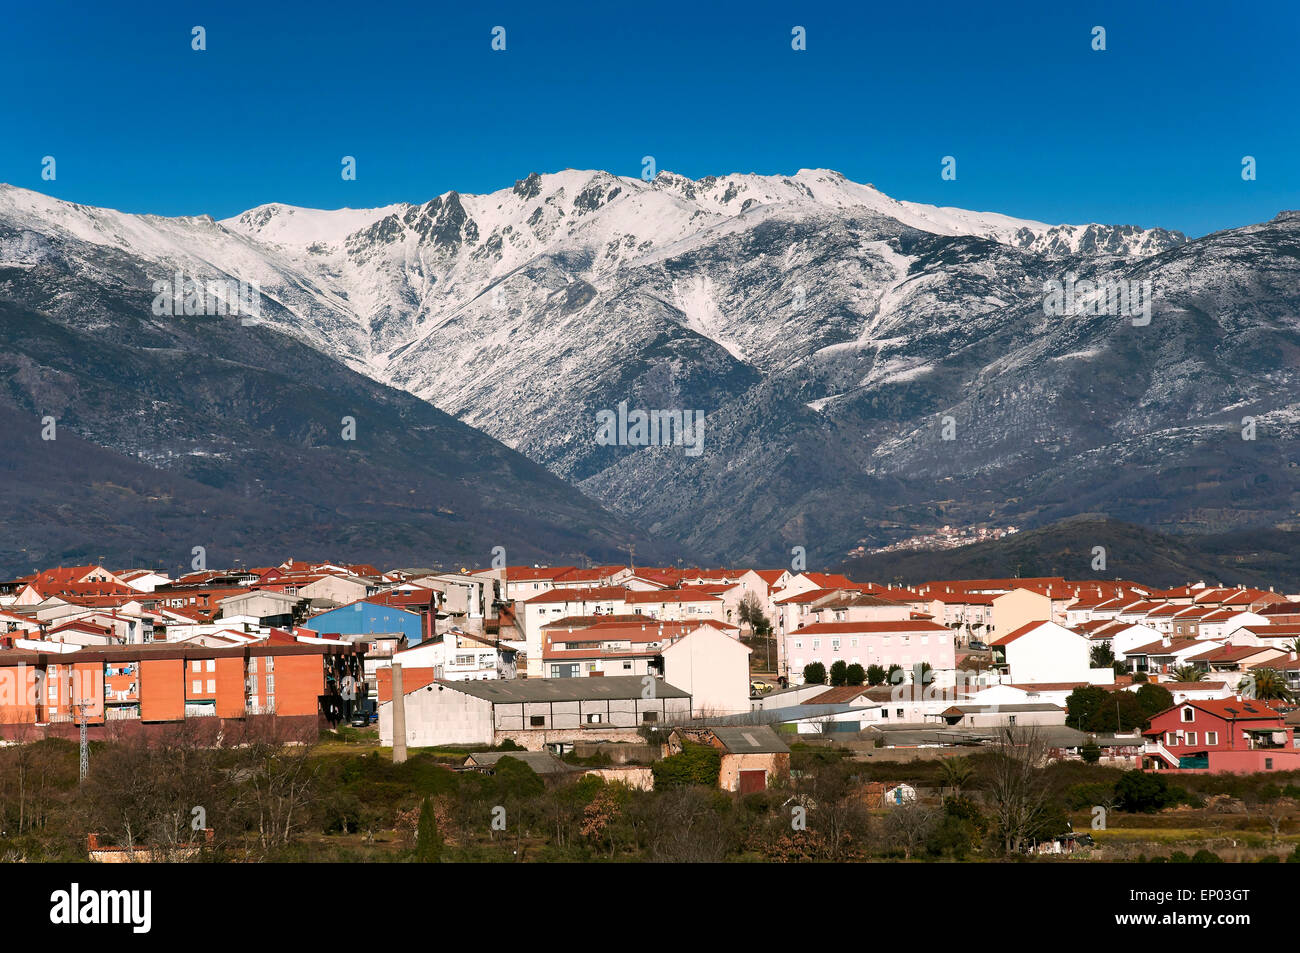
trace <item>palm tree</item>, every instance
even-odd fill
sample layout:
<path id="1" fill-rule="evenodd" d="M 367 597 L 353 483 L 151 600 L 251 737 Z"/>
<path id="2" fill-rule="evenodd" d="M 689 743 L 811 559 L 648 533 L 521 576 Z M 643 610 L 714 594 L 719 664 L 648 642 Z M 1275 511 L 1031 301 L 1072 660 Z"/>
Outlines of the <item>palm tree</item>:
<path id="1" fill-rule="evenodd" d="M 1284 676 L 1276 670 L 1265 668 L 1255 670 L 1246 677 L 1243 684 L 1249 684 L 1252 690 L 1250 694 L 1255 698 L 1261 700 L 1274 700 L 1289 701 L 1292 697 L 1292 693 L 1287 686 Z"/>
<path id="2" fill-rule="evenodd" d="M 1185 664 L 1176 667 L 1172 673 L 1176 681 L 1183 682 L 1198 682 L 1204 680 L 1208 676 L 1205 670 L 1197 666 L 1189 664 Z"/>
<path id="3" fill-rule="evenodd" d="M 963 756 L 941 759 L 940 766 L 944 786 L 953 789 L 956 795 L 960 796 L 963 786 L 968 785 L 975 778 L 975 770 L 969 759 Z"/>

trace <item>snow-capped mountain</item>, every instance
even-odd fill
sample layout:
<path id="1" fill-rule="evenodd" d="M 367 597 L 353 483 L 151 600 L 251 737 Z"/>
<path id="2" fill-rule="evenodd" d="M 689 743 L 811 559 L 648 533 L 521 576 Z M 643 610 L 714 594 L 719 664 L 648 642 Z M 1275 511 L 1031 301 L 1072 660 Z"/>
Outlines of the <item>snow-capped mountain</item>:
<path id="1" fill-rule="evenodd" d="M 992 519 L 1026 524 L 1091 508 L 1132 519 L 1218 528 L 1281 519 L 1294 512 L 1292 483 L 1236 487 L 1257 464 L 1276 481 L 1287 479 L 1297 340 L 1293 260 L 1277 251 L 1296 240 L 1291 218 L 1190 242 L 1177 232 L 1128 226 L 1057 225 L 898 201 L 828 170 L 804 170 L 792 176 L 731 175 L 693 180 L 665 172 L 649 181 L 570 169 L 522 179 L 487 196 L 448 193 L 423 204 L 328 212 L 267 204 L 226 220 L 137 216 L 79 206 L 0 186 L 0 267 L 18 272 L 58 261 L 95 286 L 138 290 L 175 272 L 256 282 L 265 322 L 379 381 L 410 392 L 500 440 L 658 533 L 714 558 L 769 558 L 798 544 L 834 558 L 862 540 L 887 540 L 893 527 Z M 624 402 L 633 409 L 702 409 L 707 419 L 704 453 L 692 459 L 675 448 L 607 446 L 595 440 L 597 414 Z M 1111 315 L 1044 313 L 1044 283 L 1075 280 L 1153 282 L 1151 324 Z M 86 297 L 19 281 L 23 303 L 89 327 L 100 319 Z M 1220 440 L 1227 422 L 1253 408 L 1267 418 L 1271 443 Z M 1169 492 L 1169 472 L 1194 473 Z M 944 418 L 953 418 L 953 440 L 939 433 Z"/>

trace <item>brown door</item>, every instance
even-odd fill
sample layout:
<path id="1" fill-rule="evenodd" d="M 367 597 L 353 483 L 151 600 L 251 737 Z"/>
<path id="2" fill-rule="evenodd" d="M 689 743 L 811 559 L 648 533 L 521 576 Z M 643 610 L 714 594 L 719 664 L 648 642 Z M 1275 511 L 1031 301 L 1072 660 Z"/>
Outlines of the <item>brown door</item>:
<path id="1" fill-rule="evenodd" d="M 765 782 L 766 774 L 765 770 L 740 770 L 739 775 L 739 793 L 746 794 L 764 791 L 766 786 Z"/>

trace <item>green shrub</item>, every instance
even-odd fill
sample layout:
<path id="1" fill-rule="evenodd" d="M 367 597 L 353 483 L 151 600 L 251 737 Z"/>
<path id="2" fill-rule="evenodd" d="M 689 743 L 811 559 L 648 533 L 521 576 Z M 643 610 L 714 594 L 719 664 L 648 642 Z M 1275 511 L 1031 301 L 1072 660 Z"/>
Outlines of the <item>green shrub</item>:
<path id="1" fill-rule="evenodd" d="M 415 853 L 415 860 L 424 863 L 435 863 L 440 860 L 443 848 L 443 842 L 430 799 L 426 797 L 422 801 L 418 824 Z"/>
<path id="2" fill-rule="evenodd" d="M 710 746 L 687 742 L 679 753 L 657 762 L 652 767 L 655 791 L 697 785 L 717 788 L 720 775 L 721 753 Z"/>

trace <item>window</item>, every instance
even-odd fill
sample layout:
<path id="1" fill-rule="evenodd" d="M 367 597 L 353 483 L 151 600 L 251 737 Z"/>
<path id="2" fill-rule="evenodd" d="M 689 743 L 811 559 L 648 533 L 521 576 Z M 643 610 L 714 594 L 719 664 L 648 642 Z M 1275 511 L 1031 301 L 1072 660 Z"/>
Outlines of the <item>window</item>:
<path id="1" fill-rule="evenodd" d="M 1165 732 L 1165 742 L 1166 746 L 1172 746 L 1175 742 L 1175 736 L 1173 732 Z"/>
<path id="2" fill-rule="evenodd" d="M 654 711 L 647 711 L 643 713 L 643 723 L 653 723 L 658 721 L 658 712 Z"/>
<path id="3" fill-rule="evenodd" d="M 191 671 L 195 673 L 201 672 L 201 663 L 198 659 L 191 662 Z"/>
<path id="4" fill-rule="evenodd" d="M 1218 745 L 1218 733 L 1214 731 L 1206 731 L 1206 744 L 1211 746 Z"/>
<path id="5" fill-rule="evenodd" d="M 1265 759 L 1265 770 L 1273 770 L 1273 758 L 1270 757 Z"/>
<path id="6" fill-rule="evenodd" d="M 545 724 L 545 716 L 538 715 L 530 716 L 530 727 L 543 727 Z"/>
<path id="7" fill-rule="evenodd" d="M 210 659 L 206 661 L 206 672 L 215 672 L 215 659 Z"/>
<path id="8" fill-rule="evenodd" d="M 887 708 L 881 708 L 881 715 L 882 719 L 889 719 L 889 712 Z"/>
<path id="9" fill-rule="evenodd" d="M 202 691 L 202 680 L 192 680 L 192 694 L 200 694 Z"/>
<path id="10" fill-rule="evenodd" d="M 1183 722 L 1189 723 L 1194 721 L 1194 709 L 1189 706 L 1183 708 L 1181 713 Z"/>
<path id="11" fill-rule="evenodd" d="M 904 717 L 904 708 L 896 708 L 896 716 L 900 719 Z"/>
<path id="12" fill-rule="evenodd" d="M 275 666 L 273 657 L 268 656 L 266 659 L 265 670 L 269 673 L 274 671 Z"/>
<path id="13" fill-rule="evenodd" d="M 589 713 L 586 717 L 586 722 L 589 724 L 600 724 L 602 719 L 600 713 Z"/>
<path id="14" fill-rule="evenodd" d="M 622 666 L 625 671 L 632 669 L 632 663 L 629 661 L 625 661 Z"/>
<path id="15" fill-rule="evenodd" d="M 274 676 L 268 674 L 266 677 L 266 691 L 268 696 L 273 695 L 275 691 Z"/>
<path id="16" fill-rule="evenodd" d="M 1197 738 L 1198 737 L 1196 732 L 1188 732 L 1186 736 L 1186 744 L 1191 745 L 1197 745 Z"/>
<path id="17" fill-rule="evenodd" d="M 258 670 L 258 659 L 255 657 L 250 657 L 248 664 L 248 671 L 251 673 L 256 673 Z"/>

